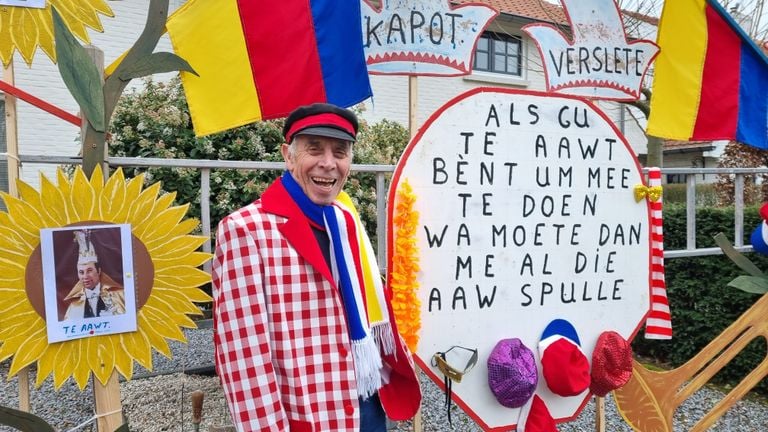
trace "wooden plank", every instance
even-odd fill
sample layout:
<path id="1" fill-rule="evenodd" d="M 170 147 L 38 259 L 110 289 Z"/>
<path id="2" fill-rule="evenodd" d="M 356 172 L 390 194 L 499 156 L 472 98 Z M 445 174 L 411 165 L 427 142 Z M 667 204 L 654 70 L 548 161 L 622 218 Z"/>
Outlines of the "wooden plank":
<path id="1" fill-rule="evenodd" d="M 596 412 L 595 410 L 596 417 L 595 422 L 596 420 L 596 432 L 606 432 L 606 427 L 605 404 L 605 399 L 602 397 L 596 397 Z"/>
<path id="2" fill-rule="evenodd" d="M 418 85 L 417 76 L 408 76 L 409 92 L 409 117 L 408 117 L 410 137 L 412 140 L 418 131 L 417 121 L 418 109 Z"/>
<path id="3" fill-rule="evenodd" d="M 123 423 L 122 407 L 121 402 L 120 387 L 117 372 L 113 372 L 108 381 L 105 385 L 95 378 L 93 380 L 93 391 L 94 395 L 95 411 L 97 418 L 97 430 L 100 432 L 112 432 L 119 428 Z"/>
<path id="4" fill-rule="evenodd" d="M 17 100 L 15 96 L 6 93 L 4 98 L 5 108 L 6 144 L 8 184 L 8 192 L 11 196 L 18 197 L 18 192 L 16 183 L 19 178 L 20 168 L 18 148 L 17 117 Z M 30 412 L 31 408 L 30 397 L 29 374 L 29 367 L 24 367 L 18 374 L 19 408 L 21 411 Z M 15 82 L 13 61 L 3 71 L 3 75 L 2 80 L 13 86 Z"/>
<path id="5" fill-rule="evenodd" d="M 7 93 L 5 95 L 5 105 L 6 145 L 8 176 L 8 193 L 14 197 L 18 197 L 16 182 L 19 177 L 19 161 L 18 144 L 17 121 L 17 98 Z M 4 69 L 2 80 L 11 85 L 15 83 L 13 62 L 11 62 L 8 67 Z"/>
<path id="6" fill-rule="evenodd" d="M 408 77 L 409 99 L 409 115 L 408 117 L 410 137 L 412 140 L 418 132 L 417 121 L 418 93 L 418 83 L 416 75 L 411 75 Z M 423 432 L 422 412 L 421 407 L 413 418 L 413 432 Z"/>

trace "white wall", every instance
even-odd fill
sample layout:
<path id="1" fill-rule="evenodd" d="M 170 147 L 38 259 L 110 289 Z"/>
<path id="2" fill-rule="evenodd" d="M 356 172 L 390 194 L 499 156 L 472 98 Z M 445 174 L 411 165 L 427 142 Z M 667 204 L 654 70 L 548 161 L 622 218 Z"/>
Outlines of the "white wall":
<path id="1" fill-rule="evenodd" d="M 18 117 L 18 141 L 19 153 L 23 155 L 41 155 L 76 156 L 80 153 L 79 129 L 71 124 L 20 100 L 17 107 Z M 103 33 L 89 31 L 92 44 L 104 51 L 105 64 L 110 64 L 133 44 L 139 36 L 144 27 L 149 4 L 149 0 L 108 1 L 114 13 L 114 18 L 100 16 L 104 29 Z M 57 68 L 43 52 L 38 50 L 31 68 L 26 65 L 17 54 L 14 63 L 15 86 L 75 115 L 80 110 L 63 83 Z M 50 178 L 55 175 L 55 167 L 50 165 L 34 164 L 24 164 L 21 169 L 21 179 L 33 185 L 38 185 L 40 171 Z M 171 51 L 169 39 L 165 36 L 161 40 L 156 51 Z M 175 10 L 183 0 L 170 0 L 170 9 Z M 133 80 L 132 85 L 141 85 L 141 80 Z M 165 79 L 172 75 L 166 74 L 155 79 Z"/>

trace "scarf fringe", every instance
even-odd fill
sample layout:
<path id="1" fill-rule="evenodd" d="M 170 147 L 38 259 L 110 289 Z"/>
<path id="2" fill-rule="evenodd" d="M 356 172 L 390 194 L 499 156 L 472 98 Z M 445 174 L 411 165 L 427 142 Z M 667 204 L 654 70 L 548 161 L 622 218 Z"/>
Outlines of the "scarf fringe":
<path id="1" fill-rule="evenodd" d="M 371 329 L 377 345 L 381 347 L 381 349 L 385 355 L 392 355 L 396 353 L 395 346 L 395 342 L 393 330 L 390 322 L 381 322 L 373 325 Z"/>
<path id="2" fill-rule="evenodd" d="M 382 362 L 377 344 L 373 337 L 368 334 L 365 338 L 358 340 L 352 341 L 352 347 L 355 365 L 357 386 L 358 393 L 364 400 L 376 393 L 382 384 L 380 371 L 382 367 Z"/>

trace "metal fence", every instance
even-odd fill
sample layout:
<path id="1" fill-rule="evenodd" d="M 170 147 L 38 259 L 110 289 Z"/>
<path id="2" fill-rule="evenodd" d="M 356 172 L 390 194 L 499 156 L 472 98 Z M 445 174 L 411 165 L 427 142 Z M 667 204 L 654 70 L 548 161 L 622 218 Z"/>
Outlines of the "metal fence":
<path id="1" fill-rule="evenodd" d="M 768 168 L 661 168 L 662 175 L 684 176 L 686 180 L 686 248 L 677 250 L 665 250 L 664 254 L 665 258 L 674 258 L 722 254 L 720 248 L 699 248 L 696 244 L 696 193 L 697 178 L 703 178 L 715 175 L 731 175 L 734 179 L 734 220 L 733 235 L 735 248 L 745 253 L 752 250 L 751 245 L 744 245 L 742 240 L 744 236 L 745 178 L 749 176 L 768 174 Z M 211 239 L 212 228 L 210 214 L 210 179 L 212 170 L 282 170 L 285 165 L 281 162 L 237 161 L 143 158 L 108 157 L 107 162 L 110 167 L 179 167 L 197 169 L 200 173 L 200 207 L 202 234 Z M 353 164 L 352 172 L 375 174 L 376 186 L 378 257 L 386 257 L 386 223 L 388 186 L 387 175 L 394 171 L 395 165 L 367 165 Z M 35 155 L 23 155 L 19 157 L 21 163 L 72 165 L 81 164 L 80 157 L 62 157 Z M 211 252 L 213 244 L 209 241 L 203 245 L 204 252 Z M 386 264 L 386 260 L 380 259 L 382 266 Z"/>

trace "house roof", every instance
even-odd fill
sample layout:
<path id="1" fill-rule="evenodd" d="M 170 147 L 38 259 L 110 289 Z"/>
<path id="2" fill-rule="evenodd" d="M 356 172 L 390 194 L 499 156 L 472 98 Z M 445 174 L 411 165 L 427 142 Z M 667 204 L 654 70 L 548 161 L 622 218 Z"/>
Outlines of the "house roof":
<path id="1" fill-rule="evenodd" d="M 563 24 L 568 24 L 563 10 L 559 5 L 553 4 L 543 0 L 456 0 L 453 2 L 458 4 L 471 3 L 480 3 L 488 5 L 500 11 L 501 13 L 529 19 L 539 21 Z"/>
<path id="2" fill-rule="evenodd" d="M 480 3 L 488 5 L 496 9 L 502 13 L 528 19 L 535 21 L 540 21 L 568 25 L 563 8 L 558 4 L 550 3 L 544 0 L 454 0 L 451 2 L 455 4 L 476 3 Z M 628 10 L 622 10 L 622 14 L 637 20 L 656 26 L 658 25 L 659 19 L 642 13 Z"/>

